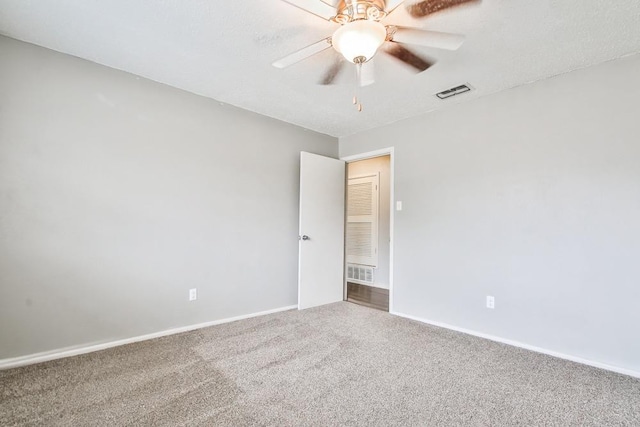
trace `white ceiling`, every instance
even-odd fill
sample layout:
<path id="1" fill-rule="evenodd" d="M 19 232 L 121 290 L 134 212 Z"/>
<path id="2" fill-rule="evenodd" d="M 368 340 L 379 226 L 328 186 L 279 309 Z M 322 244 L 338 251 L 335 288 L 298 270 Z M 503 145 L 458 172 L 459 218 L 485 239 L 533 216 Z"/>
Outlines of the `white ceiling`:
<path id="1" fill-rule="evenodd" d="M 351 103 L 355 77 L 349 72 L 342 73 L 337 85 L 323 86 L 316 84 L 337 53 L 331 49 L 283 70 L 270 66 L 274 60 L 330 35 L 338 27 L 279 0 L 36 0 L 0 0 L 0 30 L 2 34 L 86 59 L 333 136 L 344 136 L 504 89 L 640 51 L 640 0 L 485 0 L 477 6 L 463 6 L 420 20 L 413 19 L 401 7 L 383 22 L 467 34 L 467 40 L 460 50 L 453 52 L 411 46 L 414 51 L 438 60 L 435 66 L 421 74 L 415 74 L 389 56 L 379 54 L 375 59 L 376 83 L 361 90 L 364 112 L 358 113 Z M 438 100 L 433 94 L 463 83 L 471 85 L 475 91 L 444 101 Z"/>

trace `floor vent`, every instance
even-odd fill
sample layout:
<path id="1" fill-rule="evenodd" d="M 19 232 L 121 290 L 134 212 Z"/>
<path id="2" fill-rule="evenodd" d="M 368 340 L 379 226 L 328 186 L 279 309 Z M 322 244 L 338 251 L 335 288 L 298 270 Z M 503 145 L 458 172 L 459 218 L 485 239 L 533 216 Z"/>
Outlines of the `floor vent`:
<path id="1" fill-rule="evenodd" d="M 437 97 L 441 99 L 445 99 L 459 94 L 467 92 L 471 90 L 468 86 L 464 85 L 460 85 L 451 89 L 436 94 Z"/>
<path id="2" fill-rule="evenodd" d="M 351 264 L 347 264 L 347 279 L 353 281 L 364 283 L 372 284 L 374 281 L 373 267 L 361 265 Z"/>

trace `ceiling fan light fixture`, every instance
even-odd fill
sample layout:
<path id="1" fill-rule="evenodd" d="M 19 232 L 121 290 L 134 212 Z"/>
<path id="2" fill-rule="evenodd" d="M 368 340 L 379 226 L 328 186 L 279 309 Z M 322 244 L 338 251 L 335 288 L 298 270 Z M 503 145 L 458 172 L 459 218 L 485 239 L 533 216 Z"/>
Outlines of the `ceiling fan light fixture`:
<path id="1" fill-rule="evenodd" d="M 353 63 L 364 62 L 368 61 L 374 56 L 378 48 L 386 41 L 387 33 L 385 26 L 378 21 L 365 19 L 360 19 L 345 24 L 335 31 L 331 39 L 334 49 L 345 57 L 349 61 Z"/>

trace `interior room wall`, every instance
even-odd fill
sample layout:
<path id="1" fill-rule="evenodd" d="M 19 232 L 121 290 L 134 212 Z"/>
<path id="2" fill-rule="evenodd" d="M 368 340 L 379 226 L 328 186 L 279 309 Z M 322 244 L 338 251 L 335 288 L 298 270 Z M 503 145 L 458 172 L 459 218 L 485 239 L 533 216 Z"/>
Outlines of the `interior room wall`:
<path id="1" fill-rule="evenodd" d="M 394 248 L 394 307 L 396 312 L 631 371 L 640 374 L 640 341 L 638 337 L 640 289 L 640 117 L 640 55 L 634 55 L 512 89 L 340 139 L 340 156 L 345 156 L 395 146 L 395 199 L 403 202 L 403 210 L 395 213 Z M 485 297 L 495 296 L 495 309 L 486 308 Z"/>
<path id="2" fill-rule="evenodd" d="M 119 71 L 0 36 L 0 360 L 46 351 L 128 338 L 174 328 L 295 305 L 297 301 L 298 203 L 300 150 L 337 157 L 337 139 L 242 110 Z M 188 290 L 197 287 L 198 300 L 188 302 Z"/>
<path id="3" fill-rule="evenodd" d="M 389 287 L 390 270 L 389 272 L 390 232 L 390 156 L 382 156 L 349 163 L 347 167 L 348 178 L 370 175 L 379 173 L 379 194 L 378 251 L 378 264 L 375 271 L 374 280 L 374 286 L 386 289 L 390 288 Z"/>

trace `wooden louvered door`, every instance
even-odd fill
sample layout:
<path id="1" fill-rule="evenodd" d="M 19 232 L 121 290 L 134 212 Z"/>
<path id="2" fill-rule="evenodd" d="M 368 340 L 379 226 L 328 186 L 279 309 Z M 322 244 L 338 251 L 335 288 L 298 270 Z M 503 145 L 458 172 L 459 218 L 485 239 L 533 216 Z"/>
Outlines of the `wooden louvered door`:
<path id="1" fill-rule="evenodd" d="M 379 174 L 348 179 L 347 192 L 347 215 L 346 238 L 346 260 L 348 264 L 355 264 L 376 267 L 378 260 L 378 196 Z"/>

